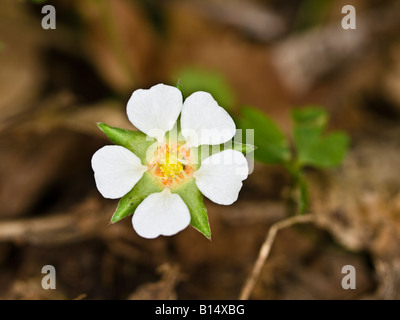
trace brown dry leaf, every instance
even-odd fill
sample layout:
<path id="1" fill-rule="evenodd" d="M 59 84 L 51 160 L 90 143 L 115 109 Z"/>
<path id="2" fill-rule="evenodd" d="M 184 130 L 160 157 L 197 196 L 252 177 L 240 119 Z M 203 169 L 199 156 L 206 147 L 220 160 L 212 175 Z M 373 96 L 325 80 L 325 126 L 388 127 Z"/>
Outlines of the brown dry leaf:
<path id="1" fill-rule="evenodd" d="M 61 92 L 49 97 L 41 103 L 42 108 L 36 111 L 31 113 L 30 117 L 24 120 L 21 124 L 25 130 L 29 130 L 43 134 L 48 133 L 52 130 L 61 129 L 89 135 L 97 137 L 106 137 L 96 125 L 100 122 L 105 123 L 111 126 L 123 128 L 132 130 L 136 130 L 132 123 L 128 119 L 126 112 L 126 106 L 118 100 L 103 100 L 97 103 L 89 105 L 78 105 L 72 100 L 68 93 Z"/>
<path id="2" fill-rule="evenodd" d="M 273 46 L 272 53 L 272 61 L 282 81 L 290 92 L 299 96 L 307 94 L 327 77 L 333 74 L 339 74 L 343 79 L 349 74 L 349 70 L 367 55 L 373 55 L 375 59 L 379 59 L 376 54 L 385 46 L 385 42 L 392 38 L 399 26 L 398 12 L 400 7 L 399 2 L 393 2 L 380 7 L 364 10 L 357 9 L 357 30 L 346 30 L 341 27 L 341 17 L 337 17 L 334 21 L 329 24 L 310 29 L 302 33 L 290 36 Z"/>
<path id="3" fill-rule="evenodd" d="M 161 274 L 161 280 L 158 282 L 145 284 L 136 289 L 137 290 L 126 299 L 130 300 L 177 300 L 177 295 L 175 291 L 175 286 L 181 281 L 183 276 L 180 272 L 179 266 L 166 263 L 157 268 L 157 272 Z"/>
<path id="4" fill-rule="evenodd" d="M 56 131 L 44 136 L 33 134 L 28 135 L 22 134 L 15 130 L 11 129 L 3 132 L 3 137 L 0 141 L 0 149 L 8 152 L 0 152 L 0 176 L 2 177 L 0 181 L 0 218 L 19 216 L 25 214 L 37 201 L 46 187 L 56 179 L 57 174 L 68 167 L 68 161 L 71 160 L 67 155 L 74 150 L 79 140 L 79 136 L 60 131 Z"/>
<path id="5" fill-rule="evenodd" d="M 112 212 L 114 205 L 113 203 L 103 203 L 95 198 L 89 197 L 76 205 L 71 207 L 68 211 L 60 212 L 54 212 L 50 215 L 31 218 L 7 220 L 3 219 L 0 223 L 0 242 L 10 241 L 21 244 L 26 243 L 49 247 L 78 242 L 88 239 L 99 237 L 103 231 L 107 230 L 110 212 Z"/>
<path id="6" fill-rule="evenodd" d="M 397 42 L 390 51 L 390 62 L 388 66 L 384 69 L 385 73 L 383 76 L 383 81 L 378 83 L 383 83 L 383 91 L 388 98 L 394 105 L 398 114 L 400 114 L 400 42 Z"/>
<path id="7" fill-rule="evenodd" d="M 202 14 L 214 21 L 234 27 L 241 33 L 245 34 L 249 38 L 264 42 L 268 42 L 273 40 L 282 35 L 287 30 L 288 26 L 282 15 L 270 9 L 263 4 L 256 1 L 240 0 L 233 0 L 229 1 L 229 5 L 226 5 L 226 2 L 218 0 L 195 0 L 190 3 L 194 10 L 198 11 Z M 177 4 L 181 6 L 187 5 L 188 1 L 181 1 Z"/>
<path id="8" fill-rule="evenodd" d="M 366 298 L 379 299 L 383 299 L 398 300 L 400 296 L 399 284 L 400 282 L 400 258 L 396 258 L 389 261 L 385 261 L 378 259 L 375 263 L 377 278 L 379 285 L 375 295 Z"/>
<path id="9" fill-rule="evenodd" d="M 398 164 L 400 156 L 399 139 L 400 134 L 398 130 L 393 129 L 385 134 L 377 135 L 357 141 L 345 160 L 344 164 L 338 169 L 323 173 L 319 172 L 309 173 L 309 179 L 311 186 L 311 194 L 313 205 L 312 211 L 318 215 L 319 223 L 332 232 L 339 241 L 348 248 L 354 250 L 369 249 L 379 239 L 379 235 L 388 232 L 393 228 L 396 230 L 400 228 L 399 211 L 395 204 L 400 191 L 400 181 L 397 175 L 393 173 Z"/>
<path id="10" fill-rule="evenodd" d="M 274 70 L 269 58 L 268 47 L 249 42 L 246 38 L 238 36 L 237 32 L 223 23 L 218 23 L 215 19 L 207 18 L 202 11 L 198 9 L 199 2 L 173 2 L 167 7 L 169 40 L 165 45 L 162 58 L 169 78 L 176 77 L 174 81 L 178 80 L 180 70 L 189 67 L 196 67 L 217 72 L 224 76 L 228 81 L 238 99 L 239 104 L 254 105 L 266 112 L 286 128 L 289 124 L 289 99 Z"/>
<path id="11" fill-rule="evenodd" d="M 395 174 L 400 156 L 400 148 L 399 141 L 400 133 L 398 129 L 387 130 L 382 128 L 381 133 L 373 136 L 365 135 L 363 139 L 358 139 L 341 168 L 325 173 L 315 172 L 308 175 L 311 188 L 312 210 L 317 216 L 319 225 L 332 233 L 336 240 L 348 249 L 356 251 L 364 250 L 370 253 L 376 264 L 383 263 L 388 266 L 399 266 L 395 262 L 400 254 L 400 211 L 398 205 L 398 200 L 400 193 L 400 183 L 399 176 Z M 389 267 L 385 269 L 398 273 L 398 267 Z M 394 291 L 390 290 L 390 298 L 394 297 Z M 392 276 L 394 280 L 398 281 L 398 276 Z"/>
<path id="12" fill-rule="evenodd" d="M 132 1 L 122 0 L 113 0 L 109 1 L 82 1 L 76 2 L 76 8 L 84 20 L 85 27 L 82 41 L 87 53 L 89 61 L 93 63 L 101 76 L 113 89 L 120 93 L 125 94 L 130 93 L 132 89 L 146 81 L 157 73 L 157 68 L 154 63 L 156 50 L 156 42 L 155 33 L 138 4 Z"/>
<path id="13" fill-rule="evenodd" d="M 61 290 L 46 290 L 42 288 L 41 284 L 42 278 L 38 277 L 36 278 L 22 279 L 18 279 L 14 281 L 7 295 L 7 299 L 14 300 L 62 300 L 67 299 Z"/>
<path id="14" fill-rule="evenodd" d="M 40 23 L 31 18 L 25 2 L 21 1 L 3 1 L 0 7 L 0 40 L 1 44 L 0 57 L 0 63 L 1 67 L 0 76 L 0 127 L 3 121 L 32 107 L 35 99 L 38 95 L 42 84 L 43 78 L 42 66 L 39 57 L 39 52 L 43 39 L 39 37 L 38 29 L 41 29 Z"/>

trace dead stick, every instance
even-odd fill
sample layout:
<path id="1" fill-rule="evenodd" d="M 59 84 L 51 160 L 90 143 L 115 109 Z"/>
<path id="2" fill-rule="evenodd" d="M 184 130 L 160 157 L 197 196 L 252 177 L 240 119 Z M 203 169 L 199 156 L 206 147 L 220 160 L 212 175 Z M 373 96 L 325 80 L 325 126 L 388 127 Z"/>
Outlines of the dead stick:
<path id="1" fill-rule="evenodd" d="M 239 300 L 247 300 L 249 297 L 259 277 L 262 268 L 265 262 L 268 257 L 273 243 L 277 233 L 281 229 L 287 228 L 296 224 L 303 223 L 314 222 L 314 214 L 307 214 L 305 215 L 294 216 L 278 222 L 272 225 L 267 235 L 259 252 L 258 257 L 254 265 L 251 273 L 248 277 L 240 293 Z"/>
<path id="2" fill-rule="evenodd" d="M 14 220 L 0 220 L 0 242 L 9 241 L 15 241 L 24 242 L 37 245 L 51 245 L 51 246 L 78 241 L 98 235 L 102 227 L 107 226 L 108 218 L 107 210 L 100 209 L 100 204 L 93 200 L 89 199 L 75 208 L 70 212 L 59 213 L 51 215 Z"/>

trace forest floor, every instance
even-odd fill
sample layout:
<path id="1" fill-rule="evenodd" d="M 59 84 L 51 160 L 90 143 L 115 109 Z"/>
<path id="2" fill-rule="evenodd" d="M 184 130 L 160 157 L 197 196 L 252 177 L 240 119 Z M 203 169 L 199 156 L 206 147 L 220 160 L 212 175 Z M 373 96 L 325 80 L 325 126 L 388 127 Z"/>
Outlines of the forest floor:
<path id="1" fill-rule="evenodd" d="M 273 1 L 275 18 L 282 22 L 282 28 L 269 28 L 261 22 L 271 13 L 267 10 L 258 11 L 259 1 L 232 1 L 232 5 L 222 7 L 218 1 L 172 1 L 158 11 L 153 7 L 144 8 L 135 1 L 113 0 L 104 6 L 88 1 L 50 1 L 57 9 L 57 30 L 41 29 L 41 5 L 8 0 L 0 8 L 0 299 L 237 299 L 253 267 L 264 239 L 273 224 L 287 217 L 287 197 L 289 177 L 284 168 L 256 163 L 254 171 L 245 182 L 238 201 L 230 206 L 220 206 L 206 200 L 212 235 L 211 242 L 191 227 L 174 236 L 148 240 L 140 238 L 133 229 L 129 218 L 108 224 L 118 202 L 103 199 L 96 189 L 90 162 L 93 152 L 109 142 L 96 125 L 97 121 L 133 130 L 125 114 L 126 102 L 133 90 L 161 82 L 175 83 L 180 71 L 187 66 L 216 71 L 225 76 L 235 95 L 232 114 L 237 113 L 241 105 L 252 105 L 271 116 L 290 138 L 290 109 L 309 104 L 325 106 L 331 117 L 330 128 L 345 130 L 352 139 L 349 153 L 341 166 L 331 170 L 306 170 L 310 187 L 310 213 L 315 216 L 313 222 L 279 230 L 250 298 L 255 299 L 400 299 L 400 37 L 397 18 L 389 14 L 398 11 L 394 0 L 378 6 L 374 1 L 358 1 L 362 10 L 358 13 L 359 29 L 349 36 L 347 46 L 343 48 L 340 39 L 344 39 L 332 25 L 340 23 L 342 2 L 331 2 L 329 20 L 319 33 L 312 28 L 298 33 L 288 32 L 288 21 L 293 18 L 294 10 Z M 47 264 L 56 268 L 57 290 L 43 290 L 41 270 Z M 356 289 L 344 290 L 342 268 L 347 265 L 354 266 L 356 271 Z M 330 56 L 315 47 L 316 42 L 335 53 Z M 298 52 L 302 63 L 284 52 Z M 376 22 L 378 12 L 386 17 L 383 24 Z M 243 12 L 258 12 L 247 20 Z M 365 22 L 371 28 L 361 28 Z"/>

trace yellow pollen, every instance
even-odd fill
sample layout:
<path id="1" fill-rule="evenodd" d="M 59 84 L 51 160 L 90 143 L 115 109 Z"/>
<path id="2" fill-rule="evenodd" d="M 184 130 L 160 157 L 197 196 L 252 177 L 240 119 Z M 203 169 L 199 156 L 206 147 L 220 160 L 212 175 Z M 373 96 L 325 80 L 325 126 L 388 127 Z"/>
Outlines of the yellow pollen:
<path id="1" fill-rule="evenodd" d="M 166 162 L 160 165 L 160 168 L 164 175 L 165 176 L 167 176 L 171 177 L 178 176 L 183 170 L 183 166 L 182 164 L 175 155 L 171 156 L 169 152 L 167 152 L 166 157 Z"/>
<path id="2" fill-rule="evenodd" d="M 190 164 L 190 150 L 177 144 L 163 144 L 158 146 L 154 153 L 154 157 L 149 165 L 150 171 L 162 185 L 172 187 L 177 185 L 184 181 L 192 174 L 193 170 Z"/>

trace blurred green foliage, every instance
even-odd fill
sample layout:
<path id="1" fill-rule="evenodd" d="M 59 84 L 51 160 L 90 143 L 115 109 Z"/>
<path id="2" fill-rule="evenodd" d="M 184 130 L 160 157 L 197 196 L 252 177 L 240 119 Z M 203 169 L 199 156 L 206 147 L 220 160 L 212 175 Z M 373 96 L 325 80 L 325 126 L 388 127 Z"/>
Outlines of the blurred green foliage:
<path id="1" fill-rule="evenodd" d="M 196 91 L 205 91 L 211 93 L 220 105 L 230 112 L 234 118 L 238 129 L 242 129 L 242 141 L 246 141 L 247 129 L 253 130 L 255 148 L 240 144 L 235 148 L 242 148 L 245 154 L 254 150 L 254 159 L 265 164 L 282 165 L 287 169 L 292 179 L 293 198 L 299 214 L 305 213 L 308 209 L 309 200 L 307 183 L 304 176 L 304 170 L 310 167 L 325 169 L 333 168 L 341 164 L 349 147 L 349 136 L 343 132 L 335 132 L 325 133 L 329 119 L 327 111 L 317 106 L 308 106 L 298 109 L 293 109 L 291 115 L 293 125 L 292 130 L 292 142 L 288 139 L 276 123 L 268 116 L 256 108 L 248 106 L 240 108 L 240 116 L 235 117 L 233 110 L 236 100 L 233 90 L 221 74 L 196 68 L 185 68 L 179 73 L 180 77 L 177 86 L 182 92 L 185 98 Z M 310 7 L 317 5 L 315 1 L 306 1 Z"/>
<path id="2" fill-rule="evenodd" d="M 286 138 L 278 126 L 267 116 L 257 109 L 249 107 L 244 107 L 242 110 L 243 117 L 237 119 L 236 121 L 239 128 L 246 129 L 254 129 L 254 144 L 257 148 L 257 152 L 255 154 L 255 159 L 265 163 L 274 164 L 284 163 L 290 160 L 290 150 L 288 142 Z"/>
<path id="3" fill-rule="evenodd" d="M 339 165 L 344 157 L 348 147 L 349 141 L 348 137 L 345 133 L 339 132 L 333 132 L 327 135 L 323 135 L 328 119 L 328 115 L 324 110 L 313 107 L 310 107 L 298 110 L 293 110 L 292 115 L 294 123 L 293 135 L 294 143 L 297 152 L 296 157 L 300 166 L 312 166 L 322 168 L 330 168 Z"/>
<path id="4" fill-rule="evenodd" d="M 236 98 L 234 93 L 226 79 L 219 73 L 214 71 L 209 71 L 193 67 L 187 67 L 179 72 L 179 80 L 178 85 L 185 98 L 197 91 L 203 91 L 208 92 L 212 95 L 219 105 L 223 107 L 228 111 L 232 111 L 234 105 L 236 101 Z"/>
<path id="5" fill-rule="evenodd" d="M 237 121 L 238 127 L 242 129 L 254 129 L 254 143 L 257 148 L 255 152 L 255 159 L 266 164 L 280 164 L 284 165 L 292 177 L 297 207 L 297 212 L 301 214 L 307 211 L 309 202 L 308 195 L 308 187 L 304 175 L 304 168 L 309 167 L 322 168 L 326 169 L 335 167 L 340 165 L 346 154 L 349 144 L 349 138 L 347 134 L 338 131 L 324 134 L 328 120 L 328 114 L 324 109 L 312 106 L 299 109 L 292 110 L 293 130 L 293 147 L 290 149 L 290 143 L 273 120 L 255 108 L 247 107 L 243 108 L 242 115 Z"/>
<path id="6" fill-rule="evenodd" d="M 299 31 L 305 30 L 316 26 L 323 23 L 327 18 L 330 11 L 330 7 L 332 4 L 332 0 L 303 0 L 298 10 L 297 15 L 295 19 L 294 26 Z"/>

